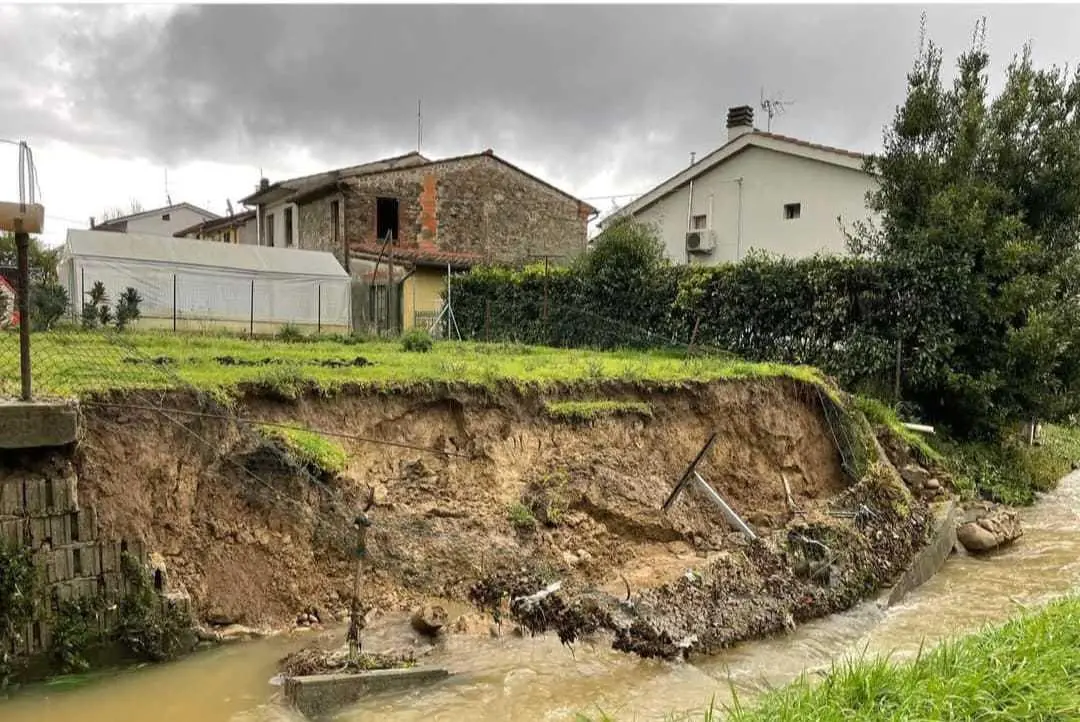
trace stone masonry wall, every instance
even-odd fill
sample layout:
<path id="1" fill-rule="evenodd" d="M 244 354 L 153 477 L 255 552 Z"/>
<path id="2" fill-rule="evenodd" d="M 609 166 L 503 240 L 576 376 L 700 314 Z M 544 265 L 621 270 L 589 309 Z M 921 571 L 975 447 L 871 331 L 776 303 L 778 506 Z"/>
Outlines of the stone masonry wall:
<path id="1" fill-rule="evenodd" d="M 298 222 L 299 226 L 298 247 L 305 250 L 331 251 L 344 268 L 348 268 L 348 260 L 346 250 L 346 238 L 343 207 L 344 203 L 341 193 L 335 194 L 300 204 L 298 210 Z M 331 210 L 333 201 L 338 201 L 339 227 L 340 238 L 338 242 L 334 242 Z"/>
<path id="2" fill-rule="evenodd" d="M 493 261 L 516 262 L 545 255 L 557 260 L 576 256 L 586 249 L 588 212 L 577 202 L 486 154 L 423 167 L 397 170 L 349 179 L 344 204 L 343 232 L 350 243 L 376 244 L 376 203 L 378 197 L 393 197 L 399 200 L 399 245 L 406 247 L 427 247 L 444 251 L 475 253 Z M 329 206 L 320 201 L 310 204 L 313 218 L 326 218 L 325 229 L 316 221 L 309 240 L 311 247 L 325 248 L 329 234 Z"/>

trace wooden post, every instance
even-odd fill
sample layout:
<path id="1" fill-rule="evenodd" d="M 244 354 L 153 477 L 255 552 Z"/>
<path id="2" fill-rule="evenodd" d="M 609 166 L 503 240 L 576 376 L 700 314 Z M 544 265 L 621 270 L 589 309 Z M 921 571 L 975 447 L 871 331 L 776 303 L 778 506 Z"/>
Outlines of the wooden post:
<path id="1" fill-rule="evenodd" d="M 366 555 L 366 535 L 371 523 L 365 512 L 361 512 L 354 521 L 354 527 L 357 531 L 356 564 L 354 576 L 353 597 L 350 612 L 350 620 L 347 635 L 350 662 L 355 664 L 358 660 L 362 649 L 361 635 L 365 625 L 365 612 L 360 600 L 362 588 L 363 562 Z"/>
<path id="2" fill-rule="evenodd" d="M 17 286 L 19 317 L 20 362 L 21 384 L 21 399 L 26 402 L 30 401 L 32 396 L 31 381 L 30 332 L 31 319 L 30 314 L 29 253 L 29 234 L 18 230 L 15 235 L 17 254 Z"/>
<path id="3" fill-rule="evenodd" d="M 485 302 L 485 335 L 484 333 L 485 343 L 490 342 L 490 330 L 491 314 L 490 299 L 486 299 Z"/>

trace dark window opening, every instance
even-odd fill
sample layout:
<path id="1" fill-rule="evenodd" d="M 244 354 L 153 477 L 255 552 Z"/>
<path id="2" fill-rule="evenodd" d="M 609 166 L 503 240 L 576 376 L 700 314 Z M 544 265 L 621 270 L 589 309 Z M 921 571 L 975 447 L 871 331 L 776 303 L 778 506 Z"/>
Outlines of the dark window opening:
<path id="1" fill-rule="evenodd" d="M 155 590 L 159 591 L 163 591 L 164 585 L 164 580 L 162 572 L 160 569 L 154 571 L 154 584 Z"/>
<path id="2" fill-rule="evenodd" d="M 379 242 L 384 241 L 389 237 L 393 242 L 399 238 L 399 201 L 395 198 L 378 198 L 376 204 L 376 231 Z"/>
<path id="3" fill-rule="evenodd" d="M 82 576 L 82 566 L 81 549 L 74 549 L 72 553 L 72 570 L 75 577 Z"/>
<path id="4" fill-rule="evenodd" d="M 790 203 L 784 205 L 784 218 L 787 220 L 797 219 L 801 217 L 801 203 Z"/>
<path id="5" fill-rule="evenodd" d="M 161 216 L 162 221 L 170 221 L 171 217 L 170 213 L 166 213 Z"/>
<path id="6" fill-rule="evenodd" d="M 335 200 L 330 202 L 330 213 L 332 241 L 336 244 L 340 239 L 340 219 L 339 215 L 340 211 L 339 201 Z"/>
<path id="7" fill-rule="evenodd" d="M 285 247 L 292 247 L 294 242 L 293 233 L 293 208 L 286 208 L 284 211 L 284 225 Z"/>
<path id="8" fill-rule="evenodd" d="M 70 516 L 71 538 L 72 543 L 81 541 L 80 536 L 80 521 L 78 512 L 72 512 Z"/>
<path id="9" fill-rule="evenodd" d="M 273 214 L 266 215 L 264 226 L 265 245 L 272 247 L 274 246 L 274 218 Z"/>
<path id="10" fill-rule="evenodd" d="M 121 543 L 121 553 L 126 553 L 128 550 L 128 544 L 126 540 L 122 540 Z"/>
<path id="11" fill-rule="evenodd" d="M 707 216 L 703 214 L 701 215 L 696 215 L 692 216 L 692 230 L 702 230 L 707 228 Z"/>

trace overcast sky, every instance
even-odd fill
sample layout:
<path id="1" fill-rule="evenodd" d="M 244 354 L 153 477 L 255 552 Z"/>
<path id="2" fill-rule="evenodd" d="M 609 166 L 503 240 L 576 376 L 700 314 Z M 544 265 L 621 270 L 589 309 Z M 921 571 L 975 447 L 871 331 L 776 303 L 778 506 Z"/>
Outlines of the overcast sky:
<path id="1" fill-rule="evenodd" d="M 641 193 L 724 141 L 727 107 L 759 103 L 761 88 L 796 102 L 773 124 L 774 131 L 856 150 L 874 151 L 905 89 L 905 76 L 917 51 L 920 5 L 476 6 L 266 6 L 155 6 L 0 6 L 0 138 L 28 140 L 34 152 L 47 215 L 47 241 L 60 241 L 69 227 L 86 227 L 88 217 L 135 199 L 147 208 L 165 205 L 165 168 L 171 197 L 219 212 L 253 190 L 261 171 L 272 180 L 415 150 L 417 97 L 423 99 L 423 152 L 431 158 L 488 149 L 608 211 L 615 195 Z M 930 5 L 927 33 L 944 48 L 948 62 L 968 43 L 977 17 L 988 16 L 988 44 L 997 72 L 1030 39 L 1037 64 L 1076 63 L 1080 5 Z M 16 199 L 16 150 L 0 144 L 0 199 Z"/>

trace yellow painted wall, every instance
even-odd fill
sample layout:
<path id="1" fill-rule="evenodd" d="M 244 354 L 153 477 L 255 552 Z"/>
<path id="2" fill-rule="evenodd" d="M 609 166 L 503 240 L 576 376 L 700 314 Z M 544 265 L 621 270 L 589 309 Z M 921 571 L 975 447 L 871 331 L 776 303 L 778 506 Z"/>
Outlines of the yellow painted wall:
<path id="1" fill-rule="evenodd" d="M 445 286 L 445 270 L 434 268 L 417 268 L 413 274 L 404 283 L 403 291 L 404 329 L 412 329 L 415 324 L 416 311 L 437 313 L 442 305 L 442 292 Z"/>

